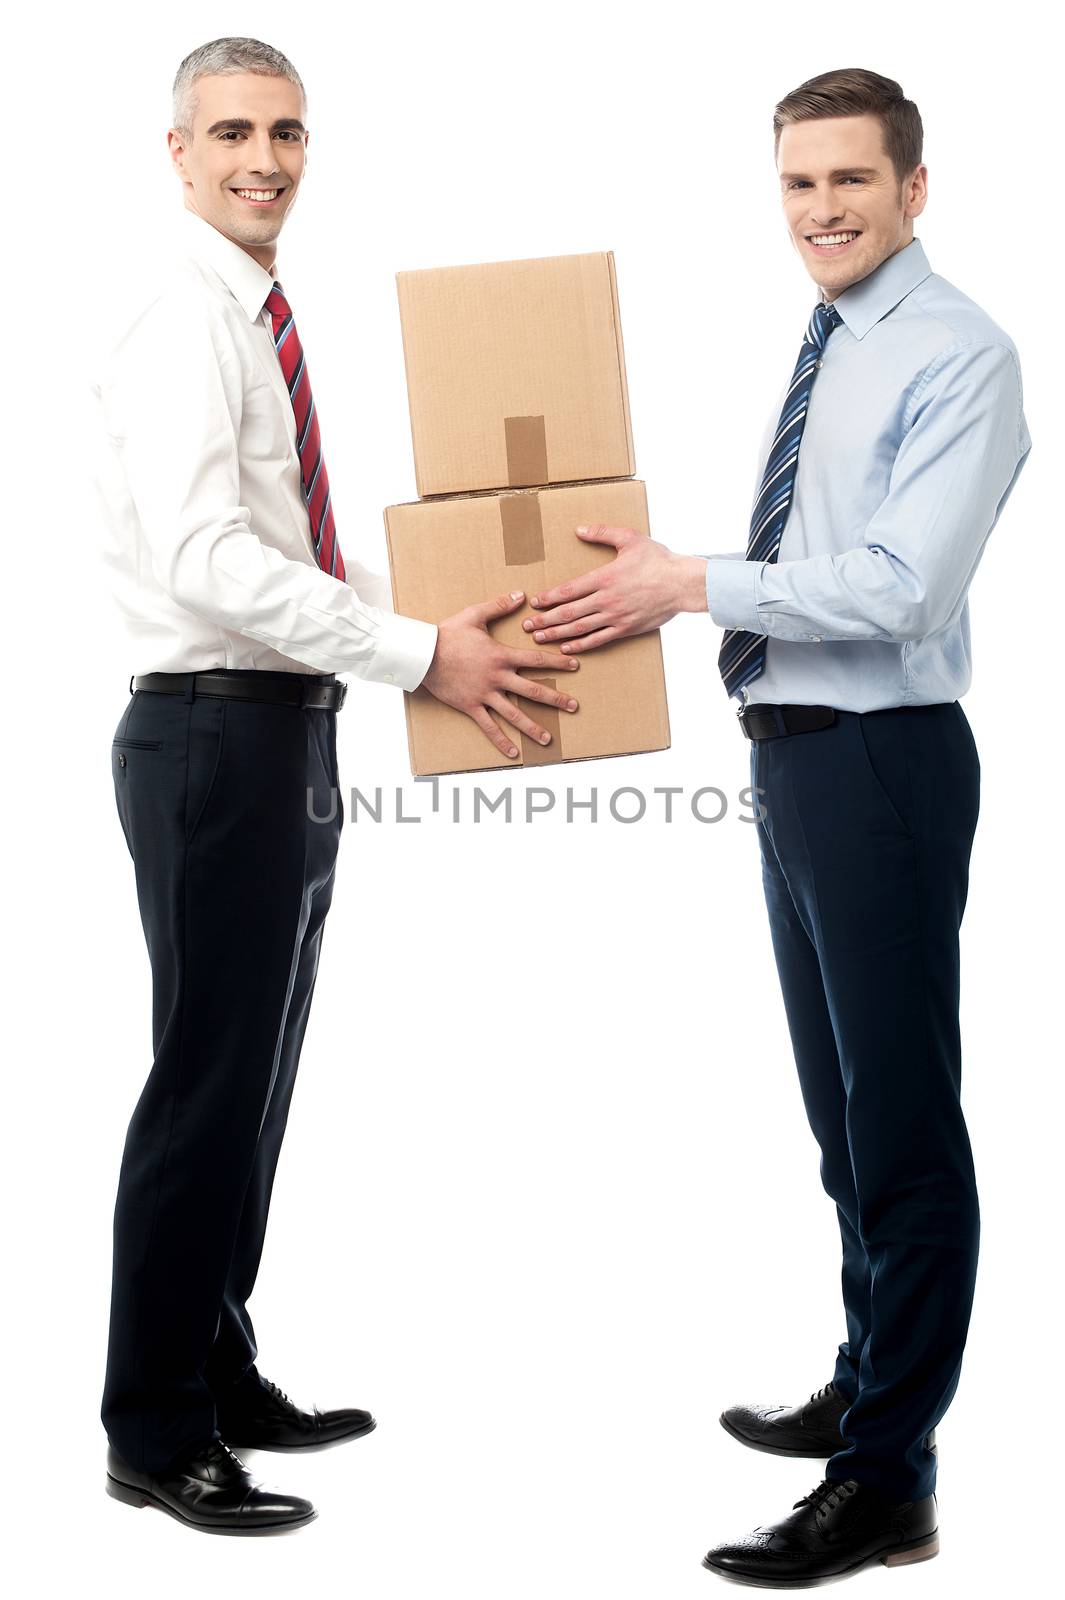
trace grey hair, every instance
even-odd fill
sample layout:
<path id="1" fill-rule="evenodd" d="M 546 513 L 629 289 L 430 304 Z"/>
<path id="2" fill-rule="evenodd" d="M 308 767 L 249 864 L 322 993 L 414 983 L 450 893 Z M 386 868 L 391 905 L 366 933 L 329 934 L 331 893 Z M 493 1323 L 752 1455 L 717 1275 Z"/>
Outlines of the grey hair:
<path id="1" fill-rule="evenodd" d="M 296 69 L 284 54 L 272 46 L 253 38 L 225 37 L 205 43 L 189 54 L 180 64 L 173 85 L 172 125 L 187 142 L 191 142 L 196 105 L 195 84 L 198 77 L 215 74 L 257 73 L 268 76 L 284 77 L 299 87 L 306 108 L 306 90 Z"/>

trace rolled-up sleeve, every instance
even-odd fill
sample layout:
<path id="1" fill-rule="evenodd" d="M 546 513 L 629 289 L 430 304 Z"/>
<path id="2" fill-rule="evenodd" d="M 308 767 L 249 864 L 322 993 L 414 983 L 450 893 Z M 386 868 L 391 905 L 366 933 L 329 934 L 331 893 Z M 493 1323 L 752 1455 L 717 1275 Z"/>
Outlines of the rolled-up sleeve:
<path id="1" fill-rule="evenodd" d="M 1021 379 L 1014 352 L 1002 343 L 956 343 L 938 355 L 916 381 L 904 414 L 904 431 L 891 471 L 888 493 L 869 522 L 861 545 L 842 552 L 773 563 L 709 557 L 707 572 L 708 608 L 715 623 L 787 640 L 912 640 L 926 637 L 952 621 L 962 604 L 987 540 L 1015 484 L 1031 446 L 1023 418 Z"/>
<path id="2" fill-rule="evenodd" d="M 157 581 L 178 605 L 228 630 L 241 633 L 321 672 L 349 672 L 363 679 L 414 689 L 422 680 L 436 651 L 436 626 L 363 601 L 350 582 L 342 582 L 315 565 L 292 560 L 257 536 L 241 498 L 238 447 L 243 392 L 239 356 L 221 319 L 174 315 L 172 302 L 160 299 L 142 316 L 112 356 L 98 391 L 107 429 L 118 450 Z M 384 582 L 355 564 L 351 576 L 365 575 L 382 594 Z"/>

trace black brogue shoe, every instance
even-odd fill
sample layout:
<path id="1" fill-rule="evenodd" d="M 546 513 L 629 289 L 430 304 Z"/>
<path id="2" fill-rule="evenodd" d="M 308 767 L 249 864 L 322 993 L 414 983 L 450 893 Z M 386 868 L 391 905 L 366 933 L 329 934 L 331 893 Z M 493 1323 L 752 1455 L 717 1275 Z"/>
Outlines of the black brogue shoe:
<path id="1" fill-rule="evenodd" d="M 744 1539 L 716 1546 L 707 1553 L 702 1565 L 722 1576 L 755 1585 L 781 1588 L 815 1584 L 844 1577 L 875 1561 L 892 1566 L 928 1560 L 938 1554 L 937 1508 L 934 1494 L 917 1501 L 897 1501 L 853 1480 L 825 1480 L 795 1504 L 791 1513 L 778 1522 L 758 1527 Z"/>
<path id="2" fill-rule="evenodd" d="M 843 1397 L 833 1382 L 829 1382 L 799 1406 L 735 1405 L 724 1411 L 719 1419 L 722 1425 L 732 1436 L 753 1449 L 774 1454 L 825 1460 L 840 1450 L 844 1443 L 840 1428 L 840 1420 L 851 1402 Z"/>

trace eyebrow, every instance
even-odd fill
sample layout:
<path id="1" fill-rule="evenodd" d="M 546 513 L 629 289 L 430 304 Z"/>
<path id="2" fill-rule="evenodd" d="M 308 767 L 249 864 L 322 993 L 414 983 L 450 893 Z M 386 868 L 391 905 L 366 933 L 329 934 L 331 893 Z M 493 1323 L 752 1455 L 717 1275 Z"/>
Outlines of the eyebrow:
<path id="1" fill-rule="evenodd" d="M 846 176 L 860 176 L 873 177 L 878 175 L 879 169 L 868 167 L 848 167 L 846 168 L 836 169 L 830 174 L 831 178 L 836 179 Z M 789 181 L 795 179 L 810 179 L 808 174 L 797 172 L 782 172 L 780 176 L 780 181 Z"/>
<path id="2" fill-rule="evenodd" d="M 251 132 L 255 126 L 249 118 L 229 118 L 215 122 L 207 130 L 207 136 L 223 131 L 233 130 Z M 293 118 L 280 118 L 275 121 L 271 128 L 271 132 L 290 130 L 306 133 L 306 129 L 299 119 Z"/>

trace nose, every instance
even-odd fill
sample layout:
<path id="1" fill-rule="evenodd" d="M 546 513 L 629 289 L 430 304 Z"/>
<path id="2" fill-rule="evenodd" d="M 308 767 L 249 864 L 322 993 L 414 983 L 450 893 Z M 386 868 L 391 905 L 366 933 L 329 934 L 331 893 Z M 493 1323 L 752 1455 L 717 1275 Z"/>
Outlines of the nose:
<path id="1" fill-rule="evenodd" d="M 810 214 L 811 221 L 815 227 L 827 227 L 842 220 L 846 208 L 840 209 L 837 194 L 830 184 L 819 186 L 811 205 Z"/>
<path id="2" fill-rule="evenodd" d="M 247 149 L 247 164 L 249 173 L 267 176 L 277 173 L 280 169 L 269 133 L 264 131 L 253 136 L 249 141 Z"/>

